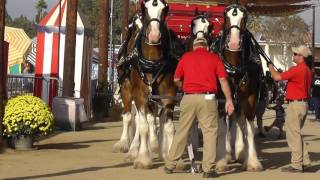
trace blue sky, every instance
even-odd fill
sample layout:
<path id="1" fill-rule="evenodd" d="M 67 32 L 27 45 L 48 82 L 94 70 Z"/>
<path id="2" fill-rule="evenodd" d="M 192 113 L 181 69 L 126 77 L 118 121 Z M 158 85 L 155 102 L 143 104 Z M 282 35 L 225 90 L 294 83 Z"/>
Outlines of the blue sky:
<path id="1" fill-rule="evenodd" d="M 30 19 L 34 19 L 36 12 L 35 5 L 38 0 L 8 0 L 7 3 L 7 10 L 10 16 L 15 17 L 17 17 L 21 15 L 21 14 L 29 18 Z M 320 7 L 316 7 L 316 42 L 320 43 Z M 312 10 L 308 10 L 299 14 L 305 21 L 307 23 L 312 26 Z M 46 0 L 46 1 L 48 5 L 48 10 L 50 10 L 53 6 L 59 2 L 59 0 Z"/>

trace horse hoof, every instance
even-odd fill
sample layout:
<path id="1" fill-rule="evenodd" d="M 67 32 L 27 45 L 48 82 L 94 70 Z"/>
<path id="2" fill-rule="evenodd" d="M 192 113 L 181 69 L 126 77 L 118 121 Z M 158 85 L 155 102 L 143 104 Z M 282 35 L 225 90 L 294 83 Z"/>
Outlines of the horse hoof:
<path id="1" fill-rule="evenodd" d="M 139 151 L 133 150 L 132 150 L 128 152 L 125 158 L 125 161 L 128 162 L 132 162 L 137 158 L 138 152 Z"/>
<path id="2" fill-rule="evenodd" d="M 176 168 L 175 169 L 179 171 L 185 171 L 187 168 L 187 166 L 181 158 L 177 163 Z"/>
<path id="3" fill-rule="evenodd" d="M 230 170 L 228 166 L 225 166 L 221 167 L 216 167 L 216 172 L 221 173 L 225 172 L 230 171 Z"/>
<path id="4" fill-rule="evenodd" d="M 145 159 L 139 158 L 141 159 L 137 159 L 134 161 L 133 168 L 136 169 L 150 169 L 152 168 L 152 164 L 151 160 Z"/>
<path id="5" fill-rule="evenodd" d="M 119 141 L 113 146 L 112 152 L 115 153 L 127 153 L 129 149 L 129 146 L 127 142 Z"/>
<path id="6" fill-rule="evenodd" d="M 217 162 L 215 170 L 220 173 L 226 172 L 229 171 L 229 167 L 226 159 L 222 159 Z"/>
<path id="7" fill-rule="evenodd" d="M 261 165 L 261 168 L 260 166 L 256 167 L 249 167 L 249 166 L 245 169 L 249 172 L 260 172 L 264 171 L 264 169 Z"/>

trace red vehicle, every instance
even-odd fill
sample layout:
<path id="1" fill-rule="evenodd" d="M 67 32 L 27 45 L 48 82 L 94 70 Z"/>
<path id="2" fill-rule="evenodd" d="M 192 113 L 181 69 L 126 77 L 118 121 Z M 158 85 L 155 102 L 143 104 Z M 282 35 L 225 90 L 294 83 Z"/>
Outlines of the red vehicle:
<path id="1" fill-rule="evenodd" d="M 174 31 L 179 38 L 184 39 L 190 34 L 191 22 L 195 15 L 196 11 L 207 14 L 210 19 L 214 25 L 214 29 L 213 34 L 216 36 L 219 32 L 224 21 L 223 17 L 224 13 L 225 5 L 220 5 L 215 2 L 211 2 L 208 0 L 204 1 L 194 0 L 185 1 L 181 0 L 166 0 L 169 5 L 169 12 L 166 20 L 168 27 Z"/>

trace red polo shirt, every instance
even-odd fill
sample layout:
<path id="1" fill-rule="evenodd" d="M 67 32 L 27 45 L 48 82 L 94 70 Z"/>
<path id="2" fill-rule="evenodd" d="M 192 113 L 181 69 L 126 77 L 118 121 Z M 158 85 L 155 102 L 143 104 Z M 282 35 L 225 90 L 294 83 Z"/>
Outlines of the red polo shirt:
<path id="1" fill-rule="evenodd" d="M 218 90 L 217 85 L 217 78 L 222 78 L 227 76 L 224 66 L 220 59 L 218 55 L 213 53 L 208 52 L 206 48 L 198 48 L 194 51 L 185 53 L 182 57 L 178 64 L 177 68 L 175 72 L 175 78 L 183 79 L 183 91 L 186 93 L 193 93 L 210 92 L 217 93 Z"/>
<path id="2" fill-rule="evenodd" d="M 309 98 L 309 96 L 312 80 L 312 73 L 308 66 L 303 62 L 291 68 L 287 71 L 280 74 L 281 78 L 281 80 L 288 80 L 287 86 L 286 97 L 289 100 L 293 100 L 304 99 Z"/>

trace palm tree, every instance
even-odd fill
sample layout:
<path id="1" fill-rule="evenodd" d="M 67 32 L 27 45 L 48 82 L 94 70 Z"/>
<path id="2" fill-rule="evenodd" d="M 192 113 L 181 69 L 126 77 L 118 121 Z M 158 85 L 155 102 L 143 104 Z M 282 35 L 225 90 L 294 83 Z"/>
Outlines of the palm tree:
<path id="1" fill-rule="evenodd" d="M 36 7 L 37 10 L 36 21 L 38 24 L 39 22 L 43 17 L 44 14 L 43 9 L 46 9 L 47 8 L 47 4 L 45 0 L 38 0 L 38 1 L 35 7 Z"/>

